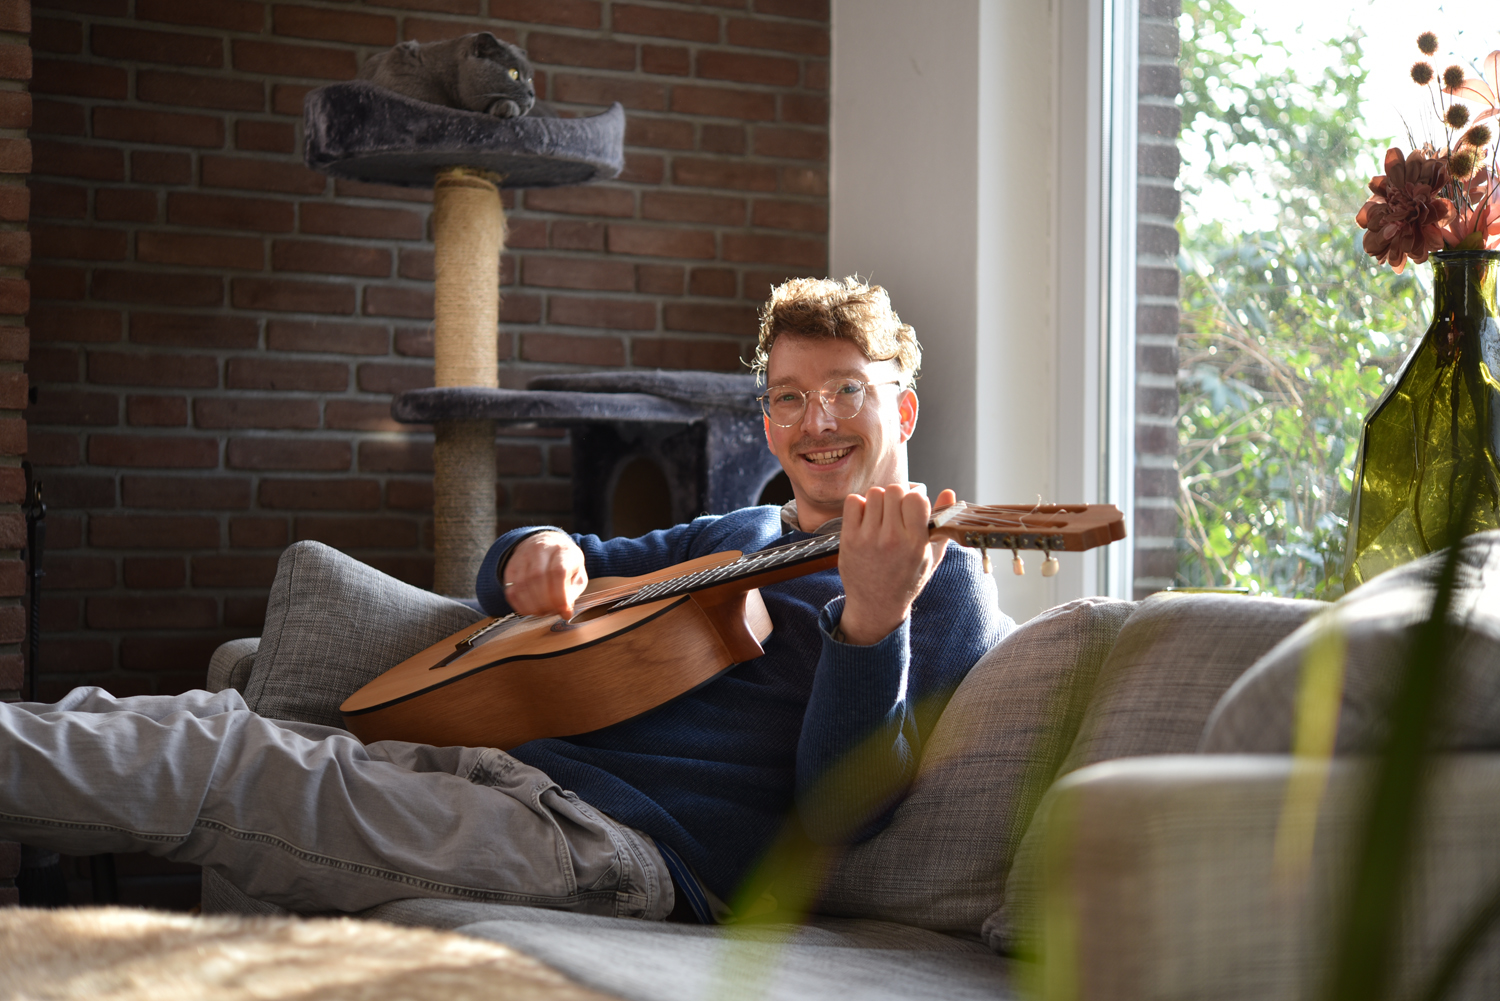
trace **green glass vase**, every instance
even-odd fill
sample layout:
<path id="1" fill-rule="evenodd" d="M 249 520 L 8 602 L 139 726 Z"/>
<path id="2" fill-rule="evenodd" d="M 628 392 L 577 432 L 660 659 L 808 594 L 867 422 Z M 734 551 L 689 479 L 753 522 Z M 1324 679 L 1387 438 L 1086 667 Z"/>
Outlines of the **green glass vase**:
<path id="1" fill-rule="evenodd" d="M 1497 320 L 1496 283 L 1500 251 L 1453 251 L 1433 253 L 1433 323 L 1364 422 L 1356 466 L 1347 538 L 1344 582 L 1346 591 L 1395 566 L 1444 547 L 1474 532 L 1500 527 L 1500 384 L 1500 324 Z"/>

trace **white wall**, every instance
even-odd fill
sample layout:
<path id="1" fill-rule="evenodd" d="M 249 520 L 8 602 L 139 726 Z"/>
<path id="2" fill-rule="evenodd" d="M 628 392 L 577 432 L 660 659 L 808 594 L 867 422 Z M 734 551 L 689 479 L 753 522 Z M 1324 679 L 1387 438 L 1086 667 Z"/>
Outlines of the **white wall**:
<path id="1" fill-rule="evenodd" d="M 833 275 L 860 274 L 888 288 L 898 313 L 915 327 L 924 348 L 920 424 L 911 451 L 912 476 L 935 490 L 950 485 L 966 500 L 1008 503 L 1098 499 L 1098 300 L 1087 301 L 1087 267 L 1098 273 L 1098 239 L 1087 236 L 1099 210 L 1084 197 L 1097 180 L 1086 172 L 1099 153 L 1087 112 L 1093 0 L 833 0 L 830 259 Z M 1096 560 L 1064 555 L 1064 574 L 1045 581 L 1034 553 L 1026 577 L 1012 577 L 1008 558 L 996 562 L 1003 606 L 1019 620 L 1065 599 L 1099 590 Z M 1059 198 L 1060 150 L 1071 191 Z"/>

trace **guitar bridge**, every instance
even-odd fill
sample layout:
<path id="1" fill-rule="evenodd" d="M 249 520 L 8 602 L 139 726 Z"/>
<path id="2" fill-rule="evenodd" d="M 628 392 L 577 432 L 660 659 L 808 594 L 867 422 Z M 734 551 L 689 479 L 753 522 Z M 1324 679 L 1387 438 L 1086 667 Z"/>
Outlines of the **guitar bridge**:
<path id="1" fill-rule="evenodd" d="M 472 650 L 477 641 L 496 628 L 510 620 L 516 618 L 516 613 L 512 612 L 485 625 L 459 640 L 452 651 L 428 668 L 430 670 L 436 670 L 447 666 L 455 660 Z"/>

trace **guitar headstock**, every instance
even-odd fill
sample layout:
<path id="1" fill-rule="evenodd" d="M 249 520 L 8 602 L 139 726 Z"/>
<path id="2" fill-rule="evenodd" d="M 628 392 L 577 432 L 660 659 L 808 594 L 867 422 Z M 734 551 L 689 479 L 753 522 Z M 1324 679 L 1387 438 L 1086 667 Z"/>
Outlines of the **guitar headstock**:
<path id="1" fill-rule="evenodd" d="M 1050 555 L 1057 552 L 1078 552 L 1102 546 L 1126 538 L 1123 513 L 1111 504 L 997 505 L 975 505 L 959 502 L 933 513 L 931 535 L 945 537 L 961 545 L 986 550 L 1038 550 L 1049 554 L 1043 570 L 1047 577 L 1056 572 L 1056 562 Z"/>

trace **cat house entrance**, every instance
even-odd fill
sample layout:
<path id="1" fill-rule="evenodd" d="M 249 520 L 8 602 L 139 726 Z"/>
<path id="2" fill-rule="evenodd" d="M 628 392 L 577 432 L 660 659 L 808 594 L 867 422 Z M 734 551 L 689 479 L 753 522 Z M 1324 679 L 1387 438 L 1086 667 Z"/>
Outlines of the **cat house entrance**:
<path id="1" fill-rule="evenodd" d="M 671 487 L 666 475 L 657 464 L 645 456 L 637 455 L 626 462 L 618 471 L 610 498 L 609 533 L 611 537 L 638 537 L 654 530 L 672 527 L 676 522 L 673 512 Z"/>

